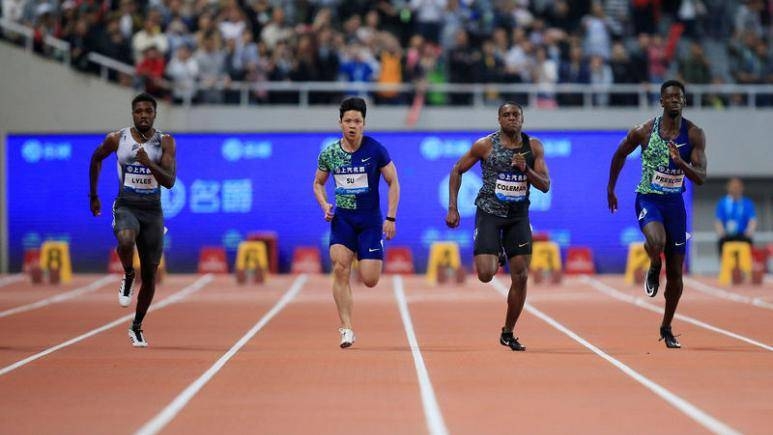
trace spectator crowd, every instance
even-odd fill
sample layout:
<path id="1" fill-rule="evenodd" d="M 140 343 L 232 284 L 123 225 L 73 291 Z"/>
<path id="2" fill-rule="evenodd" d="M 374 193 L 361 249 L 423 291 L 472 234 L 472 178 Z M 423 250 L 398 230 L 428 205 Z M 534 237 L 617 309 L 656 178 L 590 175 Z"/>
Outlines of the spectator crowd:
<path id="1" fill-rule="evenodd" d="M 599 88 L 614 84 L 658 83 L 667 78 L 678 78 L 688 84 L 773 84 L 773 51 L 771 47 L 771 0 L 296 0 L 1 0 L 2 19 L 34 28 L 34 50 L 47 55 L 50 49 L 43 41 L 46 35 L 68 41 L 72 66 L 87 73 L 99 70 L 87 54 L 98 53 L 133 67 L 134 75 L 112 73 L 111 78 L 177 103 L 238 103 L 246 94 L 251 104 L 296 103 L 298 93 L 265 88 L 268 82 L 335 82 L 392 84 L 471 83 L 533 84 L 538 92 L 538 104 L 545 107 L 583 105 L 582 95 L 554 91 L 557 84 L 591 84 Z M 466 93 L 432 93 L 427 94 L 427 105 L 470 104 L 472 96 Z M 407 104 L 411 95 L 388 87 L 367 95 L 380 104 Z M 636 105 L 637 94 L 598 94 L 593 95 L 595 105 Z M 718 107 L 749 103 L 734 95 L 703 95 L 701 104 Z M 311 92 L 310 104 L 334 103 L 341 95 L 330 92 Z M 503 95 L 494 90 L 484 93 L 487 103 L 521 96 Z M 761 94 L 755 104 L 773 105 L 770 95 Z"/>

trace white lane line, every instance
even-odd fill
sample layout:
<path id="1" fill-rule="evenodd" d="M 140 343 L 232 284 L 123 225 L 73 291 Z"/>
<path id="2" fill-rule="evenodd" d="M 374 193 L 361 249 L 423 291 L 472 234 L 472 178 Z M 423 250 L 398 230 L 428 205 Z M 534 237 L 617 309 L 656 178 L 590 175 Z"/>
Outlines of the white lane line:
<path id="1" fill-rule="evenodd" d="M 102 326 L 76 337 L 42 351 L 10 365 L 0 369 L 0 376 L 4 375 L 23 366 L 61 349 L 67 347 L 133 319 L 134 313 L 122 317 Z M 208 274 L 201 277 L 193 283 L 155 304 L 150 307 L 149 312 L 158 310 L 183 299 L 198 291 L 213 280 L 213 275 Z"/>
<path id="2" fill-rule="evenodd" d="M 18 282 L 23 280 L 25 276 L 24 274 L 12 274 L 14 275 L 9 275 L 0 277 L 0 287 L 13 283 Z"/>
<path id="3" fill-rule="evenodd" d="M 536 316 L 605 360 L 686 415 L 708 430 L 716 434 L 729 435 L 736 435 L 742 433 L 713 417 L 704 411 L 641 374 L 625 364 L 606 353 L 557 321 L 526 302 L 524 307 L 527 311 Z M 508 288 L 495 278 L 492 283 L 498 292 L 507 297 Z"/>
<path id="4" fill-rule="evenodd" d="M 604 283 L 593 278 L 585 277 L 586 282 L 592 286 L 598 291 L 611 297 L 640 307 L 657 313 L 662 314 L 663 308 L 648 302 L 646 300 L 628 295 Z M 736 339 L 769 351 L 773 351 L 773 347 L 753 339 L 709 324 L 688 316 L 676 313 L 674 317 L 680 320 L 723 335 Z"/>
<path id="5" fill-rule="evenodd" d="M 419 383 L 422 402 L 429 433 L 433 435 L 447 435 L 448 432 L 433 389 L 414 330 L 406 299 L 402 277 L 396 274 L 393 278 L 394 293 L 397 300 L 400 313 L 408 341 L 410 346 Z"/>
<path id="6" fill-rule="evenodd" d="M 168 405 L 158 414 L 139 429 L 135 434 L 142 435 L 155 434 L 162 430 L 193 398 L 223 367 L 227 362 L 275 316 L 298 294 L 307 280 L 307 275 L 302 274 L 295 280 L 290 288 L 268 312 L 202 375 L 184 390 Z"/>
<path id="7" fill-rule="evenodd" d="M 32 310 L 68 300 L 84 294 L 92 292 L 107 284 L 118 280 L 115 276 L 109 275 L 103 277 L 92 283 L 82 287 L 44 299 L 25 305 L 17 307 L 0 312 L 0 318 Z"/>
<path id="8" fill-rule="evenodd" d="M 751 305 L 767 309 L 773 309 L 773 303 L 768 302 L 759 297 L 753 298 L 748 296 L 742 295 L 720 288 L 712 286 L 691 278 L 685 277 L 684 282 L 691 287 L 706 294 L 720 298 L 732 301 Z"/>

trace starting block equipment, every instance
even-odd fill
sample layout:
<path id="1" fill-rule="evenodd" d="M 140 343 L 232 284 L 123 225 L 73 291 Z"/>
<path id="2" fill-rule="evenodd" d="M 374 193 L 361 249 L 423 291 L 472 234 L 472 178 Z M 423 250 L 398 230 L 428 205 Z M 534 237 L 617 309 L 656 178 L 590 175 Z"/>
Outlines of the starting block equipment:
<path id="1" fill-rule="evenodd" d="M 49 282 L 53 284 L 58 284 L 59 282 L 68 283 L 72 280 L 72 269 L 69 251 L 69 243 L 61 241 L 47 241 L 42 244 L 40 251 L 40 259 L 39 264 L 43 277 L 48 277 Z"/>
<path id="2" fill-rule="evenodd" d="M 566 259 L 565 272 L 568 275 L 576 275 L 583 274 L 592 275 L 596 272 L 591 248 L 587 247 L 568 247 Z"/>
<path id="3" fill-rule="evenodd" d="M 463 272 L 459 247 L 456 242 L 446 241 L 439 241 L 431 243 L 426 276 L 427 280 L 431 283 L 445 282 L 450 269 L 457 278 Z"/>
<path id="4" fill-rule="evenodd" d="M 384 273 L 393 274 L 411 274 L 415 273 L 412 253 L 410 247 L 404 246 L 393 246 L 386 250 Z"/>
<path id="5" fill-rule="evenodd" d="M 299 246 L 294 249 L 291 267 L 291 273 L 322 273 L 322 262 L 320 250 L 319 248 L 312 246 Z"/>
<path id="6" fill-rule="evenodd" d="M 268 257 L 268 250 L 265 242 L 261 241 L 242 241 L 238 247 L 235 268 L 237 280 L 240 284 L 255 282 L 259 284 L 265 281 L 269 266 Z"/>
<path id="7" fill-rule="evenodd" d="M 752 284 L 759 285 L 763 284 L 765 275 L 767 272 L 768 250 L 764 249 L 752 248 L 752 271 L 751 278 Z"/>
<path id="8" fill-rule="evenodd" d="M 625 283 L 632 285 L 635 283 L 642 283 L 650 264 L 649 256 L 644 247 L 644 243 L 639 242 L 629 243 L 628 254 L 626 264 L 624 279 Z"/>
<path id="9" fill-rule="evenodd" d="M 721 285 L 738 284 L 744 281 L 744 279 L 752 274 L 752 257 L 751 246 L 745 242 L 726 242 L 723 246 L 718 280 Z"/>
<path id="10" fill-rule="evenodd" d="M 198 267 L 197 269 L 200 274 L 210 273 L 219 274 L 228 274 L 228 267 L 226 257 L 226 252 L 224 248 L 219 246 L 206 246 L 201 248 L 199 258 Z"/>
<path id="11" fill-rule="evenodd" d="M 562 266 L 559 248 L 557 243 L 549 241 L 537 241 L 533 243 L 530 267 L 535 283 L 540 283 L 547 277 L 554 283 L 560 283 L 562 275 Z"/>

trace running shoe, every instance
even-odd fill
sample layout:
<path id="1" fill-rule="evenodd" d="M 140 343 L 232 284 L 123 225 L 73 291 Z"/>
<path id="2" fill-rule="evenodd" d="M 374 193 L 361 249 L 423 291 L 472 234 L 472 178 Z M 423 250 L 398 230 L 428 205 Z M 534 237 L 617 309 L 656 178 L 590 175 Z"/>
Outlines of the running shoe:
<path id="1" fill-rule="evenodd" d="M 681 348 L 681 344 L 679 342 L 673 334 L 670 326 L 666 327 L 660 327 L 660 336 L 661 338 L 657 341 L 665 341 L 667 348 Z"/>
<path id="2" fill-rule="evenodd" d="M 356 341 L 356 337 L 352 329 L 343 328 L 339 328 L 339 332 L 341 336 L 341 340 L 340 345 L 341 348 L 347 348 L 351 346 Z"/>
<path id="3" fill-rule="evenodd" d="M 143 330 L 137 327 L 130 327 L 128 331 L 128 335 L 132 344 L 132 346 L 137 347 L 147 347 L 148 344 L 144 336 Z"/>
<path id="4" fill-rule="evenodd" d="M 656 268 L 651 265 L 648 270 L 644 284 L 645 293 L 650 297 L 656 297 L 659 287 L 659 278 L 661 269 L 661 265 Z"/>
<path id="5" fill-rule="evenodd" d="M 133 286 L 135 275 L 133 274 L 129 275 L 125 274 L 122 280 L 119 288 L 118 297 L 119 305 L 123 307 L 128 307 L 131 303 L 133 292 Z"/>
<path id="6" fill-rule="evenodd" d="M 516 351 L 525 351 L 526 347 L 520 343 L 519 344 L 518 338 L 513 336 L 513 331 L 507 332 L 503 329 L 500 336 L 500 344 L 510 347 L 511 350 Z"/>

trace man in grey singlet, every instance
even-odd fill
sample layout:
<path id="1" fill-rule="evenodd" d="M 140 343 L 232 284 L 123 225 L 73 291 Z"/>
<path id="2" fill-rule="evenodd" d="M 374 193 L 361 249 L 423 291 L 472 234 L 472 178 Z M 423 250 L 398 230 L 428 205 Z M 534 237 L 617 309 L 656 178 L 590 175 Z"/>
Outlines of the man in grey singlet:
<path id="1" fill-rule="evenodd" d="M 483 282 L 490 282 L 499 269 L 500 254 L 508 259 L 511 279 L 507 302 L 508 306 L 504 325 L 501 330 L 500 343 L 516 351 L 522 351 L 526 349 L 512 333 L 525 302 L 528 271 L 532 249 L 532 237 L 528 211 L 529 205 L 529 190 L 532 186 L 546 193 L 550 187 L 550 179 L 544 157 L 544 148 L 540 141 L 522 132 L 523 114 L 521 106 L 516 103 L 507 102 L 499 107 L 498 114 L 499 130 L 476 141 L 454 166 L 449 178 L 449 202 L 446 224 L 451 228 L 459 227 L 460 217 L 457 207 L 457 199 L 463 173 L 480 161 L 482 166 L 483 184 L 475 201 L 477 208 L 474 241 L 475 265 L 479 279 Z"/>
<path id="2" fill-rule="evenodd" d="M 101 216 L 101 205 L 97 192 L 98 178 L 101 171 L 102 161 L 112 153 L 116 154 L 118 167 L 119 183 L 118 194 L 113 206 L 113 228 L 118 244 L 116 249 L 125 272 L 118 293 L 119 304 L 124 307 L 130 306 L 135 277 L 133 254 L 136 246 L 140 262 L 141 283 L 134 320 L 128 332 L 133 347 L 148 347 L 142 329 L 142 323 L 154 296 L 156 275 L 163 251 L 164 226 L 159 187 L 172 188 L 176 178 L 175 142 L 171 135 L 162 133 L 153 127 L 156 115 L 157 104 L 154 98 L 144 93 L 136 96 L 132 101 L 133 126 L 109 133 L 91 157 L 90 170 L 90 209 L 94 216 Z"/>

